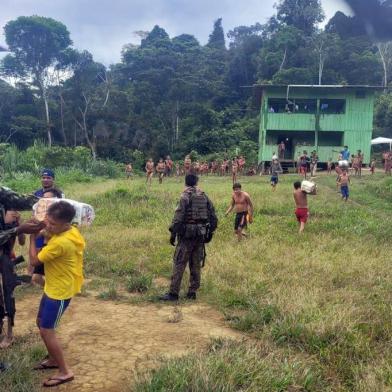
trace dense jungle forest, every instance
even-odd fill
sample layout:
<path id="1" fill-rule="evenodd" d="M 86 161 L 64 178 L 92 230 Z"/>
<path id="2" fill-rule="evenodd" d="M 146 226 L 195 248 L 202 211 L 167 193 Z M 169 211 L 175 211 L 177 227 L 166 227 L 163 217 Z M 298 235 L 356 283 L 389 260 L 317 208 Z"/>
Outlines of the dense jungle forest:
<path id="1" fill-rule="evenodd" d="M 207 44 L 201 45 L 195 37 L 185 33 L 171 38 L 162 26 L 157 25 L 150 31 L 137 31 L 141 41 L 140 45 L 129 44 L 125 36 L 120 63 L 107 66 L 95 61 L 88 49 L 80 51 L 73 47 L 72 34 L 62 22 L 39 16 L 21 16 L 7 23 L 4 29 L 8 52 L 0 63 L 0 142 L 12 144 L 23 150 L 41 140 L 49 146 L 86 146 L 94 157 L 107 158 L 119 161 L 141 161 L 150 156 L 155 159 L 170 153 L 176 160 L 193 150 L 203 156 L 239 151 L 245 152 L 250 159 L 256 156 L 259 120 L 259 101 L 252 86 L 259 83 L 288 84 L 340 84 L 389 86 L 392 78 L 392 42 L 375 42 L 369 38 L 359 18 L 338 12 L 327 22 L 319 0 L 280 0 L 275 7 L 275 13 L 265 24 L 257 23 L 251 26 L 239 26 L 230 31 L 224 31 L 224 20 L 218 19 L 213 23 Z M 392 136 L 392 94 L 386 89 L 377 96 L 375 112 L 375 135 Z"/>

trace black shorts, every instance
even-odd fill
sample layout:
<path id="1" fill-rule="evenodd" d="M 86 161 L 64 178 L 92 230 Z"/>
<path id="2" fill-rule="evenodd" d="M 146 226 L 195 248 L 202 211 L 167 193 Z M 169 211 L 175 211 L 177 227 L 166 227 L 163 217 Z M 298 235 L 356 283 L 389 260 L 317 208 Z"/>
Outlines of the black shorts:
<path id="1" fill-rule="evenodd" d="M 34 267 L 34 269 L 33 273 L 36 274 L 41 275 L 45 275 L 44 268 L 44 264 L 41 263 L 40 265 Z"/>
<path id="2" fill-rule="evenodd" d="M 247 215 L 247 211 L 245 211 L 243 212 L 237 213 L 235 218 L 234 227 L 235 230 L 245 228 L 247 225 L 247 218 L 246 220 Z"/>

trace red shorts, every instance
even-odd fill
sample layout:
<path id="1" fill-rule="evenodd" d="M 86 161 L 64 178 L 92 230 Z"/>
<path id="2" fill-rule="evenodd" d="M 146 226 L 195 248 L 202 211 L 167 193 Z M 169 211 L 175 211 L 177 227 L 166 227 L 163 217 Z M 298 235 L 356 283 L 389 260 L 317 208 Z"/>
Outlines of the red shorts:
<path id="1" fill-rule="evenodd" d="M 300 173 L 302 174 L 306 174 L 307 169 L 308 168 L 304 166 L 300 166 Z"/>
<path id="2" fill-rule="evenodd" d="M 308 208 L 296 208 L 295 212 L 296 218 L 297 216 L 297 221 L 300 222 L 306 223 L 308 218 L 309 214 Z"/>

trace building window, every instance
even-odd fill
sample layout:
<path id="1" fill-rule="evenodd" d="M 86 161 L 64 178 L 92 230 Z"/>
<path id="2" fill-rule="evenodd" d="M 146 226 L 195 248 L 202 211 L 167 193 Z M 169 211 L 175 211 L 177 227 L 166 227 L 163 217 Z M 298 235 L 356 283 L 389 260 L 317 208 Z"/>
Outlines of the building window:
<path id="1" fill-rule="evenodd" d="M 346 101 L 343 99 L 321 99 L 320 102 L 320 113 L 323 114 L 344 114 L 345 112 Z"/>
<path id="2" fill-rule="evenodd" d="M 317 106 L 317 99 L 297 99 L 291 98 L 288 100 L 285 98 L 269 98 L 268 101 L 268 113 L 294 113 L 311 114 L 315 114 Z"/>
<path id="3" fill-rule="evenodd" d="M 321 146 L 342 146 L 343 144 L 343 140 L 344 132 L 330 132 L 322 131 L 318 133 L 318 145 Z"/>
<path id="4" fill-rule="evenodd" d="M 314 146 L 315 140 L 315 131 L 287 131 L 267 130 L 266 135 L 266 145 L 276 145 L 282 141 L 285 141 L 286 147 L 290 144 L 294 146 L 298 145 L 305 146 Z"/>

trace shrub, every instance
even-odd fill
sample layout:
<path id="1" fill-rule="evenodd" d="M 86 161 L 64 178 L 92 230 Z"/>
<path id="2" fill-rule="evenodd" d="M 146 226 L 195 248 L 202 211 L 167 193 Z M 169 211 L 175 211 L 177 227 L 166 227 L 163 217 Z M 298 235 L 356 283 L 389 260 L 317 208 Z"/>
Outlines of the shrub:
<path id="1" fill-rule="evenodd" d="M 151 275 L 141 274 L 142 275 L 137 275 L 129 277 L 126 284 L 127 290 L 130 292 L 138 292 L 142 293 L 145 292 L 151 287 L 152 283 L 152 277 Z"/>

